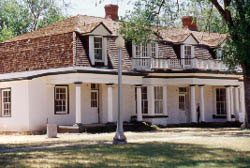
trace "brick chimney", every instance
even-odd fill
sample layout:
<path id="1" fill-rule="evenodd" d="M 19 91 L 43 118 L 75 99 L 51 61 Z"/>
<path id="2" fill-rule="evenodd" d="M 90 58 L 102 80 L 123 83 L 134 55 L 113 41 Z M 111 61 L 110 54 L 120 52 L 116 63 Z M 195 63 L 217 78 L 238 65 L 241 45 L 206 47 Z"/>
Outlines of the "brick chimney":
<path id="1" fill-rule="evenodd" d="M 109 4 L 104 6 L 105 10 L 105 19 L 109 18 L 113 20 L 118 20 L 119 19 L 118 14 L 118 5 Z"/>
<path id="2" fill-rule="evenodd" d="M 182 22 L 183 28 L 187 28 L 192 31 L 198 31 L 197 25 L 197 21 L 195 17 L 189 16 L 183 16 L 182 18 Z"/>

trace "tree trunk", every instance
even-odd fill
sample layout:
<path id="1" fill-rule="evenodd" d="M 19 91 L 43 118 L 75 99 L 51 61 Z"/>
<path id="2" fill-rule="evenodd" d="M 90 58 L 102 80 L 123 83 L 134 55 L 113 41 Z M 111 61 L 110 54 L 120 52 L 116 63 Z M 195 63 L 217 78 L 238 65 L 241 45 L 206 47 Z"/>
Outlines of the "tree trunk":
<path id="1" fill-rule="evenodd" d="M 245 121 L 243 125 L 242 124 L 242 128 L 250 128 L 250 64 L 248 63 L 244 65 L 242 65 L 244 76 L 244 81 L 245 97 L 245 107 L 246 111 L 245 116 Z"/>

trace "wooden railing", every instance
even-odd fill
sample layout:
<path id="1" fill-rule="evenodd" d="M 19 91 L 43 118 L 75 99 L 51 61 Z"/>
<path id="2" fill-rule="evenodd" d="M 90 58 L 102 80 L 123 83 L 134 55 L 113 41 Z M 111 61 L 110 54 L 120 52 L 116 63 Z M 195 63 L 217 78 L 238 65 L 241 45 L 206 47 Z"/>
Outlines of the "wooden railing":
<path id="1" fill-rule="evenodd" d="M 187 69 L 196 69 L 205 70 L 224 71 L 228 71 L 229 69 L 221 60 L 209 59 L 192 58 L 188 59 L 167 58 L 134 58 L 133 57 L 132 62 L 133 69 L 137 70 L 141 70 L 164 69 L 178 70 Z M 237 67 L 235 71 L 241 72 L 241 68 Z"/>

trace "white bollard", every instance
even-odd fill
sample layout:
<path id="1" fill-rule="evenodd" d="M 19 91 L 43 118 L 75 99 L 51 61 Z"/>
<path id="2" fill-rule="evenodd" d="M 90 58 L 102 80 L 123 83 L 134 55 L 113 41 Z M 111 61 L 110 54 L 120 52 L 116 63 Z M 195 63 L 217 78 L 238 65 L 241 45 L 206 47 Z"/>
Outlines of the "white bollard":
<path id="1" fill-rule="evenodd" d="M 57 136 L 57 125 L 55 124 L 47 124 L 47 137 L 50 138 L 56 138 Z"/>

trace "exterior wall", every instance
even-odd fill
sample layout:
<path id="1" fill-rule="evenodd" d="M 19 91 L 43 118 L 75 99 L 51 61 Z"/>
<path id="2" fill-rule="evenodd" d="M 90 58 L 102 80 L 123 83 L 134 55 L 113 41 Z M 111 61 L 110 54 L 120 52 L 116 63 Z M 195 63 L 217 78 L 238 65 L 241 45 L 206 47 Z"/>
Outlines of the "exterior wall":
<path id="1" fill-rule="evenodd" d="M 11 88 L 12 98 L 12 114 L 10 118 L 4 118 L 0 117 L 0 131 L 36 131 L 46 129 L 46 122 L 61 125 L 74 125 L 76 120 L 75 109 L 76 104 L 75 95 L 75 86 L 68 75 L 64 75 L 50 76 L 37 78 L 30 80 L 26 80 L 0 83 L 0 88 Z M 163 81 L 154 79 L 158 84 L 154 83 L 153 86 L 167 85 L 167 109 L 168 113 L 167 124 L 176 124 L 185 122 L 185 116 L 179 110 L 178 101 L 179 91 L 179 87 L 185 87 L 189 88 L 189 85 L 174 85 L 162 84 Z M 98 110 L 91 108 L 91 83 L 97 83 L 86 76 L 84 76 L 86 74 L 81 74 L 86 80 L 81 86 L 82 118 L 82 123 L 85 124 L 98 123 Z M 69 114 L 64 114 L 58 115 L 54 114 L 54 88 L 56 83 L 62 85 L 69 85 Z M 123 121 L 130 121 L 131 117 L 132 116 L 136 115 L 135 84 L 123 84 Z M 213 119 L 213 114 L 216 114 L 215 105 L 215 88 L 224 86 L 218 86 L 204 85 L 205 111 L 205 122 L 223 122 L 227 119 Z M 100 98 L 99 100 L 100 120 L 101 123 L 106 123 L 108 114 L 107 107 L 108 102 L 107 91 L 107 85 L 103 83 L 100 86 L 99 94 Z M 115 122 L 117 118 L 118 100 L 118 89 L 117 84 L 112 85 L 113 101 L 113 121 Z M 149 120 L 155 124 L 165 125 L 166 121 L 165 119 L 154 118 Z M 196 89 L 196 104 L 200 103 L 199 91 L 199 87 L 197 84 Z M 95 76 L 95 78 L 108 80 L 105 75 Z M 59 79 L 68 80 L 68 83 L 57 83 Z M 75 80 L 81 80 L 80 76 L 76 77 L 72 74 Z M 124 83 L 128 80 L 133 80 L 124 76 Z M 244 101 L 244 95 L 240 95 L 241 99 Z M 190 115 L 190 109 L 188 109 L 187 114 Z M 190 100 L 189 93 L 186 98 Z M 242 82 L 238 84 L 242 87 Z M 109 80 L 114 81 L 111 77 Z M 229 79 L 228 83 L 232 83 Z M 87 79 L 90 81 L 86 83 Z M 183 79 L 182 82 L 187 81 Z"/>
<path id="2" fill-rule="evenodd" d="M 20 72 L 36 70 L 45 69 L 64 67 L 68 67 L 73 65 L 73 33 L 63 34 L 38 38 L 19 41 L 13 42 L 0 43 L 0 74 L 7 73 L 16 72 Z"/>
<path id="3" fill-rule="evenodd" d="M 46 128 L 47 121 L 54 124 L 61 125 L 73 125 L 75 122 L 75 88 L 73 84 L 69 84 L 69 114 L 55 114 L 54 111 L 54 89 L 55 85 L 49 84 L 46 78 L 37 78 L 39 79 L 34 79 L 30 82 L 29 87 L 29 91 L 30 113 L 30 130 L 33 131 L 44 129 Z"/>
<path id="4" fill-rule="evenodd" d="M 29 93 L 29 81 L 18 81 L 16 82 L 8 82 L 0 83 L 0 87 L 1 89 L 6 88 L 11 88 L 11 117 L 0 117 L 0 132 L 3 131 L 28 131 L 29 129 L 29 103 L 30 105 L 28 93 Z"/>
<path id="5" fill-rule="evenodd" d="M 135 87 L 132 85 L 123 85 L 123 98 L 122 96 L 123 108 L 122 115 L 123 121 L 130 121 L 132 115 L 136 115 L 136 110 L 135 91 Z M 102 117 L 101 121 L 102 123 L 106 123 L 107 121 L 108 112 L 107 111 L 107 88 L 109 86 L 103 85 L 102 86 L 102 102 L 101 117 Z M 117 84 L 112 86 L 113 90 L 113 119 L 114 123 L 117 119 L 118 107 L 118 88 Z"/>

